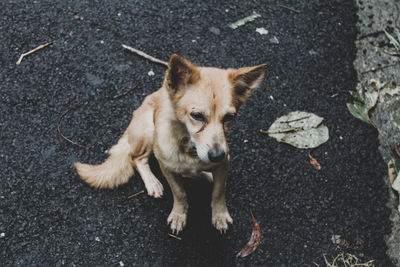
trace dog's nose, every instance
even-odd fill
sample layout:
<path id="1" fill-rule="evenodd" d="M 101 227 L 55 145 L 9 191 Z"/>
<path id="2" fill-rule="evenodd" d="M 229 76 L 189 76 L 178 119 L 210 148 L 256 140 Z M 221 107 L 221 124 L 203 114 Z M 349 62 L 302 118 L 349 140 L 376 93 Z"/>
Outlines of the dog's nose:
<path id="1" fill-rule="evenodd" d="M 222 161 L 225 157 L 226 153 L 222 150 L 217 149 L 213 149 L 208 152 L 209 161 L 210 160 L 212 162 L 218 162 Z"/>

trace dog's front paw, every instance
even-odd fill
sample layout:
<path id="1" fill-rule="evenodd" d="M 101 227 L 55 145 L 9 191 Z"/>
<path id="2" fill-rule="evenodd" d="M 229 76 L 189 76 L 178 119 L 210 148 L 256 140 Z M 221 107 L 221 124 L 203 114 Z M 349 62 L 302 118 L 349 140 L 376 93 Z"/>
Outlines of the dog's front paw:
<path id="1" fill-rule="evenodd" d="M 145 184 L 146 189 L 149 196 L 151 196 L 155 198 L 161 198 L 163 195 L 163 186 L 159 181 L 158 179 L 153 179 L 153 180 L 146 183 Z"/>
<path id="2" fill-rule="evenodd" d="M 212 218 L 212 223 L 217 230 L 221 233 L 226 233 L 226 232 L 228 229 L 228 224 L 232 224 L 233 222 L 233 221 L 228 211 L 226 210 L 227 211 L 217 213 L 213 213 Z"/>
<path id="3" fill-rule="evenodd" d="M 179 234 L 179 232 L 181 232 L 186 224 L 186 220 L 187 216 L 186 212 L 182 212 L 182 213 L 172 210 L 167 220 L 167 222 L 170 226 L 171 229 L 173 233 Z"/>

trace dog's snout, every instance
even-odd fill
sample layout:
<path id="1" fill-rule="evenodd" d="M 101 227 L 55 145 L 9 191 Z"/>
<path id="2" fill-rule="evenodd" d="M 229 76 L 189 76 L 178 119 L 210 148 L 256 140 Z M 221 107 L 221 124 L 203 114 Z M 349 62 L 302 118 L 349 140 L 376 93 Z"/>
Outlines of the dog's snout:
<path id="1" fill-rule="evenodd" d="M 209 160 L 212 162 L 219 162 L 225 159 L 226 154 L 225 151 L 217 149 L 210 149 L 208 153 Z"/>

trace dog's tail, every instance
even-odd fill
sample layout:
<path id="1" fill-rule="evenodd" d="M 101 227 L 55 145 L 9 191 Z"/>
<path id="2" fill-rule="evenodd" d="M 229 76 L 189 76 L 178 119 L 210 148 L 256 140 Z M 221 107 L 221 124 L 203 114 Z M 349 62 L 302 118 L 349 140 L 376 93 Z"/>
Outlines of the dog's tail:
<path id="1" fill-rule="evenodd" d="M 75 167 L 82 180 L 83 180 L 91 186 L 97 188 L 113 188 L 128 182 L 129 178 L 133 176 L 134 172 L 132 156 L 133 152 L 128 140 L 127 134 L 119 140 L 117 144 L 112 147 L 109 152 L 110 155 L 105 162 L 99 165 L 92 165 L 79 163 L 75 163 Z"/>

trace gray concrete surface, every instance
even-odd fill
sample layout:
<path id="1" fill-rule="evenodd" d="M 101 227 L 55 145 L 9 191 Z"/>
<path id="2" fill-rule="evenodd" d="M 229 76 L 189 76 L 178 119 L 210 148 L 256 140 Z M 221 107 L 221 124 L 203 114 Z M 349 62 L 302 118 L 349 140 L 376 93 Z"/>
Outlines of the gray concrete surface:
<path id="1" fill-rule="evenodd" d="M 354 65 L 357 72 L 359 81 L 364 84 L 369 84 L 370 80 L 374 79 L 384 83 L 391 83 L 395 87 L 400 86 L 400 57 L 392 56 L 382 52 L 379 48 L 384 49 L 391 49 L 389 43 L 384 33 L 384 29 L 392 34 L 395 27 L 400 28 L 400 1 L 386 0 L 357 0 L 359 19 L 357 25 L 359 32 L 356 42 L 357 54 Z M 371 113 L 371 119 L 378 129 L 380 146 L 379 149 L 385 162 L 396 156 L 393 151 L 396 144 L 400 142 L 400 131 L 392 121 L 393 117 L 400 117 L 400 95 L 396 94 L 392 96 L 387 95 L 380 101 Z M 386 238 L 386 242 L 388 247 L 387 254 L 397 261 L 397 266 L 400 266 L 400 217 L 399 194 L 391 188 L 389 178 L 386 174 L 383 178 L 387 184 L 389 199 L 387 205 L 391 210 L 391 214 L 390 219 L 392 223 L 392 229 L 390 234 Z"/>

